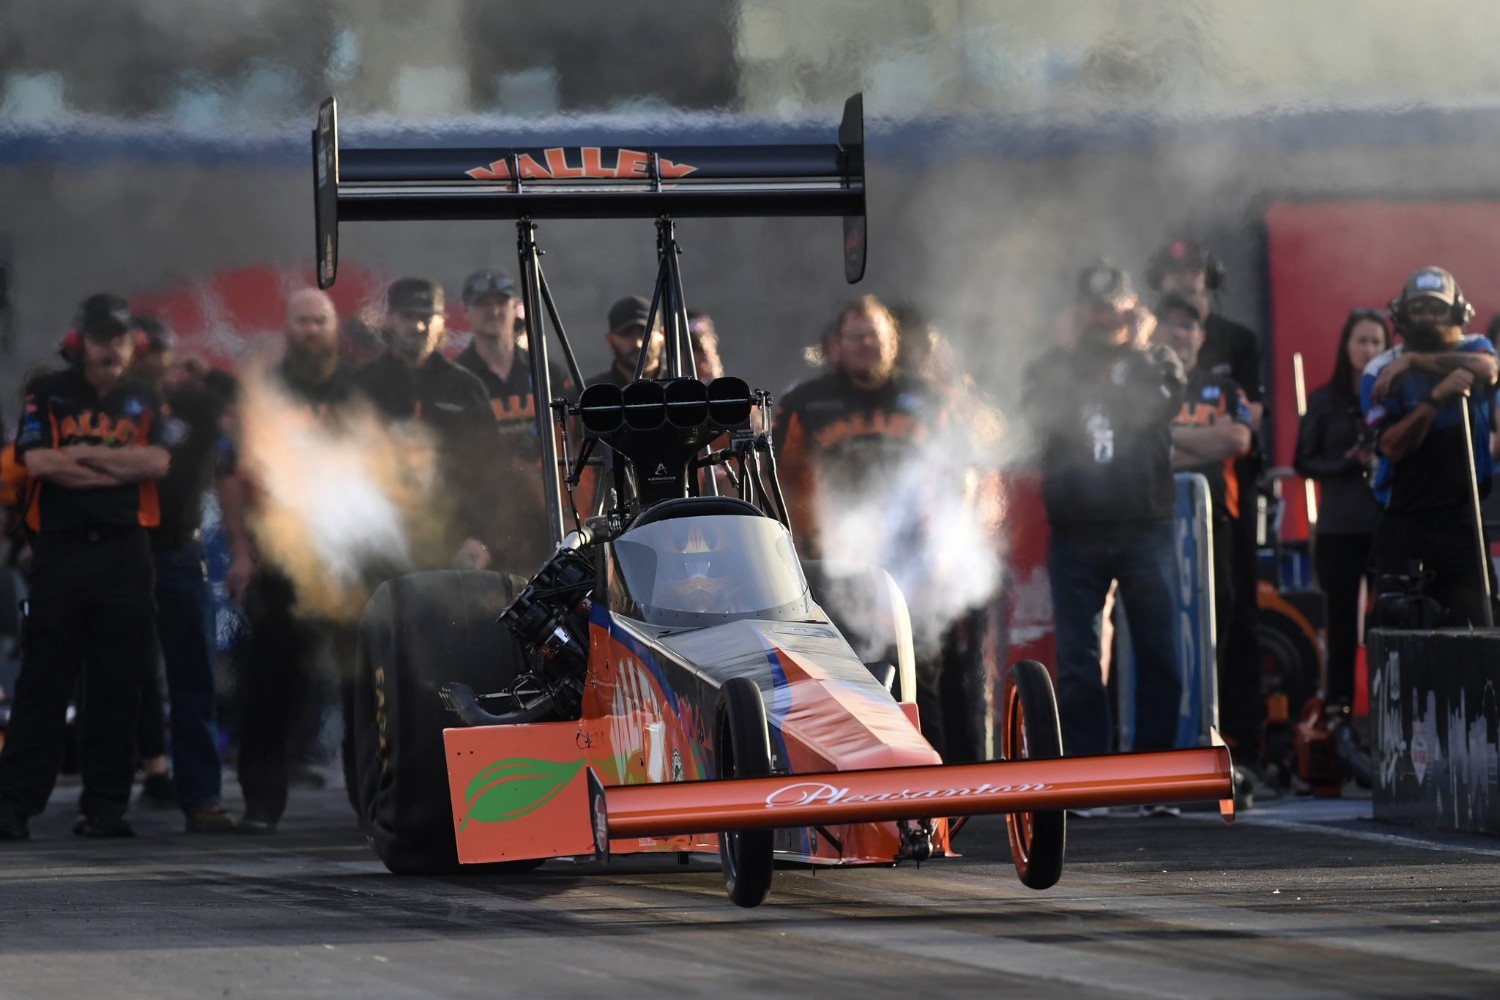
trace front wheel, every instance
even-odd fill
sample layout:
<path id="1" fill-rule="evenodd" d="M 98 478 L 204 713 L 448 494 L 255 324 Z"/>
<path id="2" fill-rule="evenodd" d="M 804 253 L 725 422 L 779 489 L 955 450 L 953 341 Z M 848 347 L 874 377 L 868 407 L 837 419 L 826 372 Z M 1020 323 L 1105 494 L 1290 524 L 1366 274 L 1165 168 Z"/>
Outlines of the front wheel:
<path id="1" fill-rule="evenodd" d="M 772 773 L 768 722 L 761 693 L 757 685 L 747 677 L 730 679 L 722 688 L 719 703 L 717 772 L 720 778 L 743 778 L 768 777 Z M 731 901 L 741 907 L 754 907 L 763 902 L 769 891 L 774 867 L 772 830 L 722 831 L 719 836 L 721 861 L 728 895 Z"/>
<path id="2" fill-rule="evenodd" d="M 1002 721 L 1001 760 L 1054 759 L 1062 757 L 1062 742 L 1057 704 L 1050 677 L 1044 665 L 1032 660 L 1017 662 L 1010 670 L 1005 687 L 1005 709 Z M 1015 866 L 1022 884 L 1037 890 L 1049 889 L 1060 879 L 1065 850 L 1065 812 L 1058 811 L 1006 813 L 1006 825 Z"/>

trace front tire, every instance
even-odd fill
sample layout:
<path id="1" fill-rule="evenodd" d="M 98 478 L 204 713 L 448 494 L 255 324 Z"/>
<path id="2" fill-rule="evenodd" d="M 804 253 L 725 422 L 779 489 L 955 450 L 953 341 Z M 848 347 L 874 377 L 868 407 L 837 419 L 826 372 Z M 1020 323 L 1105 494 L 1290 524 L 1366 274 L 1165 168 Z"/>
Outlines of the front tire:
<path id="1" fill-rule="evenodd" d="M 459 723 L 441 703 L 439 690 L 445 683 L 462 682 L 482 692 L 508 687 L 524 671 L 525 652 L 498 618 L 519 587 L 514 579 L 493 572 L 437 571 L 400 576 L 381 585 L 368 602 L 360 626 L 351 722 L 356 763 L 359 811 L 374 850 L 389 871 L 398 874 L 444 874 L 459 869 L 442 731 Z M 512 863 L 533 868 L 533 862 Z"/>
<path id="2" fill-rule="evenodd" d="M 717 772 L 720 778 L 743 778 L 766 777 L 772 774 L 768 723 L 760 688 L 747 677 L 730 679 L 721 690 L 719 707 Z M 731 901 L 741 907 L 756 907 L 766 899 L 771 884 L 774 866 L 773 830 L 720 832 L 720 852 L 727 893 Z"/>
<path id="3" fill-rule="evenodd" d="M 1032 659 L 1017 662 L 1010 670 L 1005 687 L 1005 710 L 1002 721 L 1001 760 L 1054 759 L 1062 757 L 1062 742 L 1057 705 L 1049 673 L 1043 665 Z M 1032 889 L 1043 890 L 1055 885 L 1061 875 L 1065 851 L 1065 812 L 1058 811 L 1006 813 L 1006 824 L 1013 860 L 1021 882 Z"/>

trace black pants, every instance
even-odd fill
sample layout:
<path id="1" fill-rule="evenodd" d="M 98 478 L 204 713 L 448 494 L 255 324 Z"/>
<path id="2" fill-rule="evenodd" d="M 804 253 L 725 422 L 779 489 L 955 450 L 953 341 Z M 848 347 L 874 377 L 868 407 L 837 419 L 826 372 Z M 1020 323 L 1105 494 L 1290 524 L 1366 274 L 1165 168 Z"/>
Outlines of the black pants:
<path id="1" fill-rule="evenodd" d="M 344 762 L 347 781 L 352 761 L 350 729 L 348 721 L 355 640 L 355 627 L 303 620 L 294 614 L 296 595 L 290 579 L 267 567 L 257 577 L 246 600 L 248 632 L 242 652 L 240 679 L 242 720 L 240 726 L 238 775 L 249 816 L 273 822 L 279 821 L 286 808 L 290 767 L 306 749 L 306 734 L 316 727 L 315 693 L 318 655 L 326 642 L 339 668 L 340 691 L 345 709 Z"/>
<path id="2" fill-rule="evenodd" d="M 1327 675 L 1325 692 L 1328 703 L 1352 706 L 1356 655 L 1359 642 L 1359 591 L 1361 582 L 1367 578 L 1373 539 L 1371 534 L 1340 535 L 1318 533 L 1314 550 L 1314 559 L 1318 582 L 1327 599 Z"/>
<path id="3" fill-rule="evenodd" d="M 30 817 L 43 811 L 54 787 L 66 737 L 66 711 L 84 662 L 82 697 L 88 708 L 80 717 L 81 810 L 94 817 L 121 816 L 127 809 L 134 771 L 134 746 L 141 681 L 154 650 L 153 564 L 145 531 L 125 529 L 99 537 L 40 535 L 34 543 L 34 569 L 28 599 L 23 658 L 6 743 L 0 754 L 0 804 Z"/>
<path id="4" fill-rule="evenodd" d="M 1259 642 L 1256 632 L 1258 620 L 1258 556 L 1253 515 L 1247 509 L 1242 517 L 1228 520 L 1228 574 L 1230 589 L 1227 621 L 1222 622 L 1219 644 L 1221 730 L 1238 749 L 1242 759 L 1253 760 L 1259 756 L 1264 705 L 1260 674 L 1261 668 Z M 1251 497 L 1242 497 L 1242 503 L 1248 503 Z"/>
<path id="5" fill-rule="evenodd" d="M 1485 572 L 1493 579 L 1487 539 L 1483 541 L 1483 571 L 1481 567 L 1481 540 L 1477 538 L 1473 514 L 1467 504 L 1448 507 L 1409 511 L 1385 510 L 1377 527 L 1371 551 L 1371 567 L 1375 574 L 1406 574 L 1411 561 L 1420 561 L 1424 570 L 1433 577 L 1426 591 L 1448 611 L 1443 624 L 1454 627 L 1482 625 L 1486 599 Z"/>

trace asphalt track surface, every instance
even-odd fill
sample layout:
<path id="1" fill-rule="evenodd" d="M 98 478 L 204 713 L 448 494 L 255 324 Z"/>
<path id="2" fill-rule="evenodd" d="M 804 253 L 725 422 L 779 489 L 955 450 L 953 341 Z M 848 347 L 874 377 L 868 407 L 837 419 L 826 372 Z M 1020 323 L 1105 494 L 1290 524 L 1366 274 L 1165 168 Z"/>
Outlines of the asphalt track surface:
<path id="1" fill-rule="evenodd" d="M 341 789 L 300 790 L 275 837 L 186 836 L 174 811 L 133 810 L 140 836 L 130 841 L 90 841 L 70 836 L 69 787 L 34 824 L 32 842 L 0 844 L 0 997 L 487 997 L 748 996 L 1251 997 L 1262 1000 L 1302 997 L 1500 997 L 1500 840 L 1420 834 L 1371 822 L 1369 801 L 1292 799 L 1261 806 L 1228 829 L 1207 813 L 1172 819 L 1114 817 L 1070 821 L 1067 870 L 1057 888 L 1037 894 L 1016 881 L 999 819 L 976 820 L 961 836 L 964 859 L 890 869 L 778 871 L 770 900 L 754 911 L 728 904 L 716 863 L 677 864 L 670 858 L 617 861 L 608 867 L 555 861 L 526 876 L 393 877 L 375 861 L 353 826 Z"/>

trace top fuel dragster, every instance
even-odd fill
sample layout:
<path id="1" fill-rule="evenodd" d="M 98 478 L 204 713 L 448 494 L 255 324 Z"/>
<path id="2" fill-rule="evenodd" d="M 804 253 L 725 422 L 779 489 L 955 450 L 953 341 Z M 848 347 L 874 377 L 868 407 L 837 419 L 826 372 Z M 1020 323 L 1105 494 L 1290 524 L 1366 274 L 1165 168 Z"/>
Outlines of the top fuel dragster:
<path id="1" fill-rule="evenodd" d="M 361 806 L 375 850 L 393 872 L 433 872 L 469 863 L 529 868 L 548 858 L 645 852 L 718 853 L 731 900 L 752 907 L 767 897 L 776 858 L 820 865 L 889 864 L 946 855 L 963 817 L 1004 813 L 1017 872 L 1028 887 L 1049 888 L 1062 872 L 1066 808 L 1217 799 L 1232 818 L 1232 769 L 1224 746 L 1104 757 L 1065 757 L 1049 672 L 1034 660 L 1015 663 L 1006 677 L 999 761 L 947 767 L 920 734 L 906 603 L 889 575 L 877 568 L 799 561 L 767 434 L 770 397 L 734 377 L 695 380 L 674 219 L 707 216 L 842 216 L 846 279 L 861 279 L 866 251 L 863 109 L 858 95 L 848 101 L 835 144 L 774 146 L 339 149 L 334 101 L 322 106 L 313 139 L 319 285 L 336 279 L 339 222 L 432 219 L 514 219 L 548 517 L 555 553 L 528 582 L 493 573 L 448 571 L 398 577 L 377 589 L 362 620 L 354 718 Z M 630 383 L 584 385 L 541 265 L 536 220 L 551 218 L 654 218 L 659 266 L 648 330 L 659 317 L 667 338 L 663 376 Z M 554 400 L 549 328 L 580 396 Z M 593 505 L 580 513 L 574 503 L 586 470 L 597 480 Z"/>

